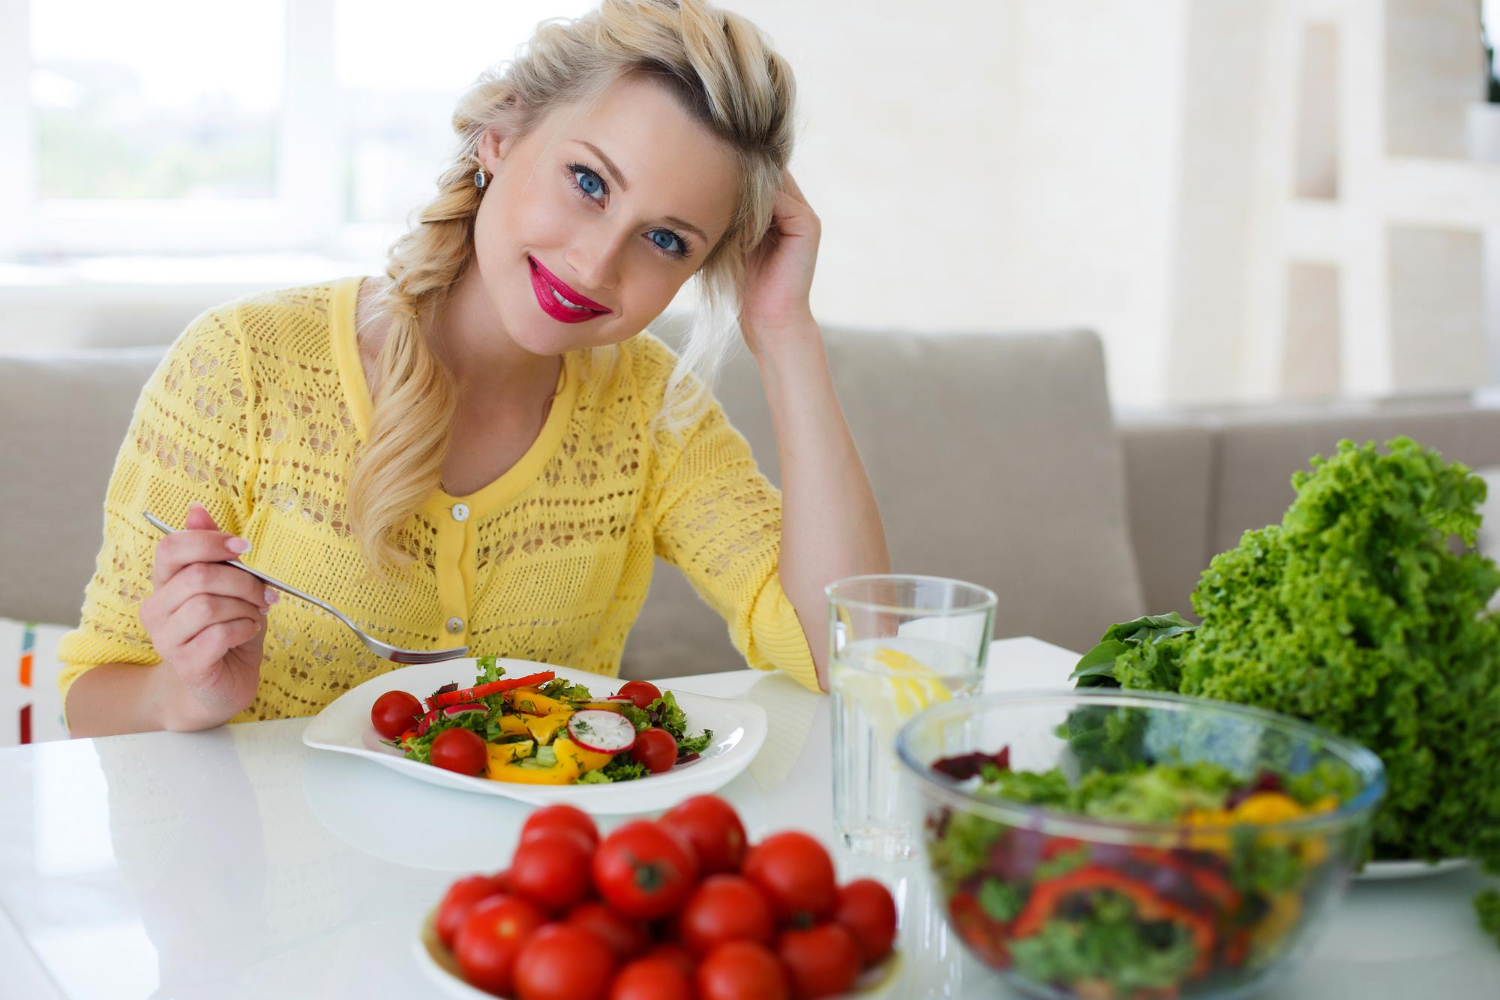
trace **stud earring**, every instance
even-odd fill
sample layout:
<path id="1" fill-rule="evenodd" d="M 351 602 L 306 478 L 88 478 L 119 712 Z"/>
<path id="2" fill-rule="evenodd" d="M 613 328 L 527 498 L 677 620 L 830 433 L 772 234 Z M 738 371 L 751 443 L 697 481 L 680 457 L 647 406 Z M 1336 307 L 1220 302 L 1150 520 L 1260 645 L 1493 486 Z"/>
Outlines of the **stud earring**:
<path id="1" fill-rule="evenodd" d="M 480 167 L 474 176 L 474 185 L 476 188 L 483 189 L 486 183 L 486 174 L 482 167 Z"/>

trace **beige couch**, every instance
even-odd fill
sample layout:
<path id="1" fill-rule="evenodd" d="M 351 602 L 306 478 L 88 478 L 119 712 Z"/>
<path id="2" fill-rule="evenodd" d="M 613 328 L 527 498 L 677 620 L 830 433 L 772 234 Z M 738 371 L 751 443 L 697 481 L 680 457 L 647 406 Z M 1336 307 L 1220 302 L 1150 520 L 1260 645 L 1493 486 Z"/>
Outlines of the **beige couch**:
<path id="1" fill-rule="evenodd" d="M 839 392 L 877 491 L 897 570 L 959 577 L 986 584 L 998 593 L 997 636 L 1034 635 L 1075 649 L 1088 647 L 1108 623 L 1149 611 L 1188 610 L 1187 596 L 1210 555 L 1235 543 L 1241 531 L 1276 520 L 1292 496 L 1288 478 L 1312 453 L 1330 451 L 1341 437 L 1381 440 L 1404 432 L 1474 466 L 1500 465 L 1500 412 L 1459 397 L 1388 403 L 1112 415 L 1100 342 L 1089 332 L 945 336 L 834 330 L 826 338 Z M 138 389 L 160 356 L 161 347 L 0 356 L 0 617 L 64 624 L 74 620 L 99 542 L 103 491 Z M 624 673 L 640 677 L 729 669 L 739 664 L 720 623 L 674 571 L 661 565 L 643 614 L 627 645 Z M 724 372 L 718 395 L 773 480 L 779 477 L 774 441 L 754 365 L 742 355 Z"/>

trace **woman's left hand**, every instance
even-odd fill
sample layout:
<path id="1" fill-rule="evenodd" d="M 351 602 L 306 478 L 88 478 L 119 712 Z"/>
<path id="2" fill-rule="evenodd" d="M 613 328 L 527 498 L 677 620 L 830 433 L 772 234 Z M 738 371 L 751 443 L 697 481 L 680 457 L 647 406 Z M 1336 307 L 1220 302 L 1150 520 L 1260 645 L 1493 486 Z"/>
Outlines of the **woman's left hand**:
<path id="1" fill-rule="evenodd" d="M 775 198 L 771 228 L 747 262 L 740 309 L 741 331 L 752 353 L 759 357 L 765 352 L 773 352 L 801 338 L 820 336 L 808 302 L 822 226 L 789 172 L 783 171 L 782 186 Z"/>

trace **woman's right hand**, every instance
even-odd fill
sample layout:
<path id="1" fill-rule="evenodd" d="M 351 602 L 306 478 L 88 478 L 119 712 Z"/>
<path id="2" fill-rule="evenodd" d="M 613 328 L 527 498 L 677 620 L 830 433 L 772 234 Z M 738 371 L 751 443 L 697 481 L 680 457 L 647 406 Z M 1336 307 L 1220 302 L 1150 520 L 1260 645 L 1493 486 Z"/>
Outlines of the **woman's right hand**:
<path id="1" fill-rule="evenodd" d="M 140 605 L 140 619 L 162 661 L 154 673 L 163 728 L 181 731 L 205 729 L 225 723 L 252 703 L 259 684 L 266 615 L 279 595 L 251 575 L 224 563 L 249 549 L 248 542 L 220 530 L 207 510 L 197 503 L 190 505 L 184 529 L 169 534 L 157 545 L 151 595 Z"/>

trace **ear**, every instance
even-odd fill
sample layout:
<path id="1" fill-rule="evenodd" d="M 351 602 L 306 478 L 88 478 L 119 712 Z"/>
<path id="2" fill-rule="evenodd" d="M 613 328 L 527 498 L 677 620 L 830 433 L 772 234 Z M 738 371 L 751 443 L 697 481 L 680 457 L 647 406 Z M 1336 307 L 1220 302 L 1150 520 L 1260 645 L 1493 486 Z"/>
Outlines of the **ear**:
<path id="1" fill-rule="evenodd" d="M 514 146 L 515 139 L 508 135 L 502 135 L 493 127 L 489 127 L 481 133 L 476 152 L 479 159 L 488 173 L 495 173 L 500 163 Z"/>

